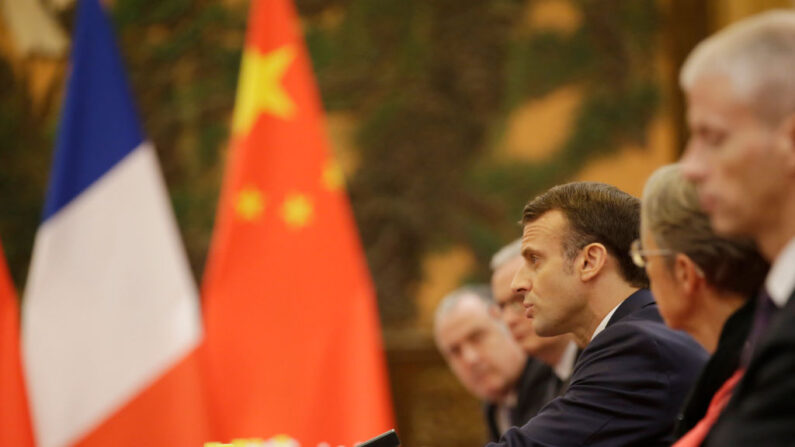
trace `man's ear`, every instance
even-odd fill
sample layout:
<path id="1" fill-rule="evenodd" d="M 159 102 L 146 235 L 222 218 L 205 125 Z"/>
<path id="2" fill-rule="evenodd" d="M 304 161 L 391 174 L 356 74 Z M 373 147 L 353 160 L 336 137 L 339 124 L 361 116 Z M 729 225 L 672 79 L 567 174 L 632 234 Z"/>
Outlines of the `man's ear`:
<path id="1" fill-rule="evenodd" d="M 692 298 L 696 296 L 699 289 L 703 284 L 704 280 L 704 276 L 701 270 L 693 260 L 683 253 L 679 253 L 675 255 L 673 269 L 674 277 L 678 286 L 683 293 L 685 297 L 690 298 L 687 302 L 693 302 Z"/>
<path id="2" fill-rule="evenodd" d="M 600 243 L 592 243 L 585 246 L 581 251 L 580 255 L 579 270 L 580 276 L 583 281 L 588 281 L 594 278 L 596 278 L 606 263 L 608 254 L 606 247 Z"/>

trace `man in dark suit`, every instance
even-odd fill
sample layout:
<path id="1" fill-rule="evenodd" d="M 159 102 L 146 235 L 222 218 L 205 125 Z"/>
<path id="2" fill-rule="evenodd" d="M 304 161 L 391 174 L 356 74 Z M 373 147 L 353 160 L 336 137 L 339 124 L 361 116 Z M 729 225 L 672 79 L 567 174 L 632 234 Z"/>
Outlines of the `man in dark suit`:
<path id="1" fill-rule="evenodd" d="M 528 203 L 523 212 L 522 256 L 525 262 L 513 280 L 513 290 L 523 295 L 527 318 L 532 318 L 536 332 L 544 337 L 570 333 L 583 350 L 576 362 L 568 390 L 545 407 L 523 427 L 509 429 L 501 439 L 500 446 L 660 446 L 670 444 L 677 411 L 707 358 L 706 352 L 688 335 L 670 330 L 664 325 L 651 295 L 645 288 L 648 282 L 643 270 L 635 266 L 629 256 L 630 245 L 638 236 L 640 203 L 637 199 L 609 185 L 579 182 L 554 187 Z"/>
<path id="2" fill-rule="evenodd" d="M 771 265 L 763 291 L 759 296 L 743 362 L 745 373 L 706 440 L 708 446 L 789 445 L 795 443 L 795 303 L 795 196 L 795 33 L 795 10 L 780 10 L 761 14 L 734 24 L 703 42 L 691 53 L 681 71 L 680 81 L 688 100 L 688 125 L 692 132 L 682 162 L 683 174 L 696 184 L 701 202 L 716 232 L 726 236 L 750 236 Z"/>
<path id="3" fill-rule="evenodd" d="M 526 356 L 503 323 L 496 316 L 488 288 L 484 286 L 466 286 L 452 292 L 443 298 L 437 308 L 434 324 L 434 331 L 437 347 L 461 383 L 474 395 L 484 401 L 484 412 L 490 439 L 495 440 L 509 427 L 522 424 L 537 413 L 540 408 L 548 402 L 547 385 L 554 377 L 552 370 L 541 361 Z"/>

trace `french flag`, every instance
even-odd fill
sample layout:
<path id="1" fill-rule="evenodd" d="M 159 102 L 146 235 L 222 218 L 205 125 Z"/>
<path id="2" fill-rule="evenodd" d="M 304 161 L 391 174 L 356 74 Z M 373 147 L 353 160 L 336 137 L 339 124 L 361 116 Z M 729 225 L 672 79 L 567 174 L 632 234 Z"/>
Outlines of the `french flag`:
<path id="1" fill-rule="evenodd" d="M 189 268 L 153 146 L 144 139 L 108 19 L 97 0 L 79 0 L 68 83 L 42 221 L 36 235 L 22 313 L 23 353 L 35 436 L 39 446 L 199 446 L 208 441 L 206 417 L 196 349 L 202 339 L 198 294 Z"/>

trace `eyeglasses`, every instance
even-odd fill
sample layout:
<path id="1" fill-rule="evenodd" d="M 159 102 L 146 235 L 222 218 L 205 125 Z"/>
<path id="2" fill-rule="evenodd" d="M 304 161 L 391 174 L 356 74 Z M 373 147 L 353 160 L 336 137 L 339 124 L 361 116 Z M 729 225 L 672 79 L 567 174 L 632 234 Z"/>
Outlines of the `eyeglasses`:
<path id="1" fill-rule="evenodd" d="M 640 239 L 637 239 L 632 242 L 629 253 L 634 264 L 638 267 L 645 268 L 648 262 L 648 256 L 669 256 L 676 253 L 672 250 L 668 249 L 648 250 L 643 250 Z"/>

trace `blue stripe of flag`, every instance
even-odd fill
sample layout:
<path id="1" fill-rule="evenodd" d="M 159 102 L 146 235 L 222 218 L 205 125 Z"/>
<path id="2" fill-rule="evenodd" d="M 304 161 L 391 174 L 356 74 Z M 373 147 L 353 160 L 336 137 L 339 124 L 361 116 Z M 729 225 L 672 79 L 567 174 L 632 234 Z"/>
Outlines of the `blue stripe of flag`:
<path id="1" fill-rule="evenodd" d="M 143 141 L 143 133 L 138 119 L 124 72 L 122 63 L 107 16 L 97 0 L 79 0 L 67 90 L 61 116 L 43 219 L 47 220 L 97 180 Z"/>

